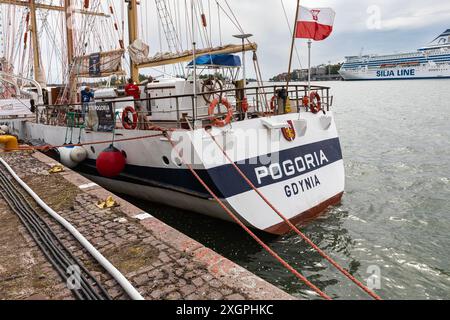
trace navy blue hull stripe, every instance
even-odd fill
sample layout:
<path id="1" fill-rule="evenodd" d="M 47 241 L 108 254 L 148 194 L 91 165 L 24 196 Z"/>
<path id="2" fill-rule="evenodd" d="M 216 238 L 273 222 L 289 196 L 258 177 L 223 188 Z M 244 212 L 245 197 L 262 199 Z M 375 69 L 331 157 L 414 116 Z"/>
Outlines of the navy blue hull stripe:
<path id="1" fill-rule="evenodd" d="M 261 157 L 255 158 L 248 160 L 244 163 L 236 163 L 240 169 L 256 187 L 263 187 L 290 179 L 313 171 L 342 159 L 342 155 L 339 138 L 335 138 L 280 151 L 277 158 L 272 158 L 274 162 L 266 162 L 267 158 Z M 209 175 L 221 192 L 228 197 L 252 190 L 231 164 L 208 170 Z M 263 167 L 269 171 L 269 175 L 261 174 L 259 180 L 257 174 L 258 168 L 261 168 L 261 172 L 264 171 Z M 275 166 L 271 169 L 277 178 L 273 179 L 269 169 L 269 165 Z M 308 166 L 304 157 L 314 161 L 312 165 Z M 327 157 L 322 159 L 323 163 L 319 160 L 321 155 Z M 277 172 L 281 167 L 281 173 Z M 290 174 L 286 175 L 287 170 Z M 294 162 L 297 158 L 297 163 Z"/>
<path id="2" fill-rule="evenodd" d="M 280 151 L 277 158 L 268 156 L 260 157 L 246 160 L 245 163 L 237 163 L 238 166 L 257 187 L 262 187 L 308 173 L 342 159 L 342 154 L 339 139 L 335 138 Z M 147 167 L 127 165 L 124 173 L 114 179 L 121 181 L 178 191 L 206 198 L 210 197 L 208 193 L 188 169 L 178 169 Z M 207 170 L 196 170 L 199 175 L 218 196 L 222 198 L 230 197 L 252 190 L 231 164 L 229 164 Z M 271 165 L 268 159 L 276 160 L 275 164 L 279 163 L 282 168 L 289 168 L 291 173 L 275 180 L 270 175 L 257 180 L 255 169 L 263 166 L 267 167 Z M 86 174 L 98 176 L 98 172 L 95 168 L 95 160 L 88 160 L 76 169 Z M 297 158 L 297 165 L 282 165 L 283 162 L 290 161 L 294 162 Z M 309 168 L 304 158 L 306 156 L 311 162 Z M 323 162 L 319 163 L 321 153 Z M 305 169 L 300 171 L 296 168 Z"/>

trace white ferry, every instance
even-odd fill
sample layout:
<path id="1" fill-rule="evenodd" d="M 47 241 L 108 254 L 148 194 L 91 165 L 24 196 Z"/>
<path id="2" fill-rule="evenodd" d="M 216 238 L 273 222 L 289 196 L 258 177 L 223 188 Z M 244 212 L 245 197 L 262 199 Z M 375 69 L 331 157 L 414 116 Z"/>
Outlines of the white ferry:
<path id="1" fill-rule="evenodd" d="M 347 57 L 339 72 L 345 80 L 388 80 L 411 79 L 450 78 L 450 29 L 447 30 L 434 39 L 430 44 L 417 50 L 416 52 L 387 55 L 375 55 L 353 56 Z"/>

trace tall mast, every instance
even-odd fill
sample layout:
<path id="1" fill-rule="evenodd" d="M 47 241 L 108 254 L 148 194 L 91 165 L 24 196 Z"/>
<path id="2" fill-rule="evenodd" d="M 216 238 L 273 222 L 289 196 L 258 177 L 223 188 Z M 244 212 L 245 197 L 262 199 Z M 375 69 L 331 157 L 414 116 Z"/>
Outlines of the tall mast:
<path id="1" fill-rule="evenodd" d="M 38 35 L 37 26 L 36 9 L 35 0 L 30 0 L 29 3 L 31 23 L 31 27 L 33 50 L 33 62 L 34 78 L 40 85 L 44 86 L 46 85 L 44 77 L 42 70 L 40 58 L 40 51 Z"/>
<path id="2" fill-rule="evenodd" d="M 66 28 L 67 50 L 67 55 L 68 63 L 69 67 L 72 64 L 74 55 L 73 34 L 73 30 L 72 32 L 73 26 L 73 20 L 72 15 L 73 13 L 71 5 L 71 0 L 65 0 L 65 10 Z"/>
<path id="3" fill-rule="evenodd" d="M 130 46 L 134 41 L 138 39 L 138 31 L 137 24 L 138 26 L 137 15 L 137 0 L 124 0 L 129 3 L 128 4 L 128 19 L 129 41 Z M 131 58 L 130 59 L 130 71 L 131 77 L 135 82 L 139 82 L 139 69 L 137 65 L 133 62 Z"/>
<path id="4" fill-rule="evenodd" d="M 77 91 L 76 82 L 76 70 L 73 70 L 74 64 L 74 50 L 73 35 L 73 31 L 74 23 L 72 15 L 73 15 L 73 10 L 71 0 L 65 0 L 64 4 L 66 25 L 66 31 L 67 53 L 67 62 L 69 74 L 69 78 L 68 89 L 69 87 L 68 97 L 69 103 L 74 103 L 76 99 L 76 89 Z"/>

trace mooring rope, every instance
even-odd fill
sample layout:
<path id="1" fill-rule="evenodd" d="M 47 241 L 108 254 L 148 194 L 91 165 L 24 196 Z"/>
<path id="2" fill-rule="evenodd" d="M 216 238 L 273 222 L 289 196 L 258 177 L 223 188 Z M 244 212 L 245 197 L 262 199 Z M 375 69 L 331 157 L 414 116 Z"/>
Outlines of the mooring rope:
<path id="1" fill-rule="evenodd" d="M 302 232 L 287 218 L 273 205 L 249 179 L 228 155 L 224 149 L 223 149 L 209 130 L 206 130 L 212 139 L 221 151 L 226 158 L 247 183 L 276 214 L 286 222 L 293 231 L 297 234 L 305 241 L 324 258 L 328 261 L 343 274 L 349 279 L 353 282 L 364 291 L 372 297 L 377 300 L 381 300 L 381 297 L 379 296 L 358 280 L 329 256 L 322 250 L 310 239 Z"/>
<path id="2" fill-rule="evenodd" d="M 327 300 L 332 300 L 330 297 L 317 287 L 305 277 L 296 270 L 287 262 L 282 258 L 266 244 L 254 233 L 234 214 L 231 211 L 219 198 L 206 183 L 197 173 L 193 168 L 192 165 L 188 164 L 183 158 L 182 153 L 177 149 L 175 144 L 168 133 L 166 131 L 165 135 L 171 145 L 173 150 L 177 153 L 181 161 L 189 170 L 199 182 L 225 211 L 233 221 L 241 227 L 271 255 L 287 269 L 292 273 L 304 283 L 318 294 L 323 298 Z"/>

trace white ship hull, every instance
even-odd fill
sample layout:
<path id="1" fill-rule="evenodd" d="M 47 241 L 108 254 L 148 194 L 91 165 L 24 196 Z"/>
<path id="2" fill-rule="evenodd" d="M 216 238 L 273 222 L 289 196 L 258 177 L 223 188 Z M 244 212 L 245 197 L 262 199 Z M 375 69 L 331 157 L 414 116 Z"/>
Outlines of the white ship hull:
<path id="1" fill-rule="evenodd" d="M 415 67 L 378 68 L 374 69 L 363 68 L 354 70 L 340 70 L 339 72 L 345 81 L 360 80 L 399 80 L 422 79 L 450 78 L 450 62 L 444 65 L 434 66 L 426 65 Z"/>
<path id="2" fill-rule="evenodd" d="M 344 80 L 396 80 L 419 79 L 427 79 L 450 78 L 450 28 L 438 36 L 427 46 L 419 49 L 415 52 L 385 55 L 365 55 L 347 57 L 339 72 Z"/>
<path id="3" fill-rule="evenodd" d="M 232 159 L 269 201 L 288 218 L 293 222 L 298 223 L 322 212 L 329 206 L 339 203 L 344 191 L 345 178 L 342 154 L 333 115 L 313 114 L 309 113 L 291 114 L 240 121 L 227 128 L 214 128 L 212 133 Z M 114 143 L 116 147 L 127 153 L 127 166 L 121 175 L 113 179 L 101 178 L 95 168 L 95 160 L 101 151 L 108 147 L 108 144 L 87 146 L 88 159 L 77 169 L 113 191 L 128 194 L 132 196 L 181 208 L 223 219 L 230 220 L 226 213 L 212 198 L 184 165 L 180 162 L 166 137 L 159 137 Z M 249 226 L 275 234 L 282 234 L 289 231 L 288 227 L 241 177 L 204 129 L 198 129 L 191 131 L 180 130 L 173 132 L 173 138 L 184 151 L 187 144 L 194 151 L 192 156 L 194 169 L 237 216 Z M 63 145 L 66 128 L 28 122 L 25 131 L 29 139 L 39 139 L 51 145 Z M 81 132 L 81 143 L 86 143 L 111 139 L 111 133 L 87 132 Z M 296 138 L 292 141 L 285 140 L 279 126 L 285 124 L 290 119 L 296 128 Z M 116 139 L 145 136 L 160 132 L 118 130 Z M 242 139 L 247 141 L 243 148 Z M 78 136 L 78 131 L 74 131 L 74 136 Z M 170 159 L 168 164 L 164 160 Z"/>

